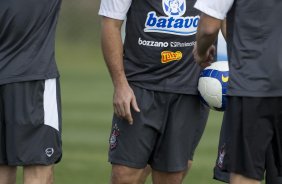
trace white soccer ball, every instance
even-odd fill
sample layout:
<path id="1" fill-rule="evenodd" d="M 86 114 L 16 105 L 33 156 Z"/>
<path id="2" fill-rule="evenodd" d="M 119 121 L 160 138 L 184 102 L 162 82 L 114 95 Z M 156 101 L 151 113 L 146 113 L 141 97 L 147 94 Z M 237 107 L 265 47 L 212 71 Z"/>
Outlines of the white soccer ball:
<path id="1" fill-rule="evenodd" d="M 229 71 L 228 62 L 226 61 L 219 61 L 211 64 L 211 66 L 205 68 L 202 72 L 199 79 L 198 88 L 199 91 L 204 103 L 210 107 L 212 109 L 220 111 L 224 111 L 226 107 L 226 100 L 227 84 L 229 77 Z"/>

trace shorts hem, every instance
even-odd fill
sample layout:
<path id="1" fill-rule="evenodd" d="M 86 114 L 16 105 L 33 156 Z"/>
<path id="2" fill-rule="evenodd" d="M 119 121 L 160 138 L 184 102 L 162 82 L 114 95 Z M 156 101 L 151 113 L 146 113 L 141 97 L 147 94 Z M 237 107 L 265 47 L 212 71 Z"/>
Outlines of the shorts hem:
<path id="1" fill-rule="evenodd" d="M 260 181 L 264 180 L 264 179 L 263 175 L 262 177 L 252 176 L 251 174 L 241 171 L 239 171 L 235 169 L 231 169 L 227 171 L 230 173 L 233 173 L 244 176 L 248 178 L 249 178 Z"/>
<path id="2" fill-rule="evenodd" d="M 230 177 L 229 179 L 230 174 L 228 172 L 220 170 L 216 167 L 214 169 L 214 174 L 213 179 L 219 181 L 227 183 L 229 183 Z"/>
<path id="3" fill-rule="evenodd" d="M 132 168 L 138 169 L 142 169 L 146 167 L 147 163 L 143 164 L 139 164 L 127 161 L 121 160 L 116 160 L 112 159 L 108 161 L 113 165 L 121 165 L 126 166 Z"/>
<path id="4" fill-rule="evenodd" d="M 59 163 L 61 161 L 61 157 L 58 158 L 58 159 L 50 161 L 28 161 L 24 162 L 12 161 L 0 161 L 0 165 L 16 166 L 24 166 L 39 165 L 45 165 L 43 166 L 53 165 Z"/>
<path id="5" fill-rule="evenodd" d="M 186 164 L 186 166 L 177 167 L 173 167 L 165 168 L 166 169 L 159 167 L 157 167 L 153 165 L 150 165 L 152 169 L 160 172 L 170 172 L 168 173 L 176 172 L 180 172 L 184 171 L 188 168 Z"/>

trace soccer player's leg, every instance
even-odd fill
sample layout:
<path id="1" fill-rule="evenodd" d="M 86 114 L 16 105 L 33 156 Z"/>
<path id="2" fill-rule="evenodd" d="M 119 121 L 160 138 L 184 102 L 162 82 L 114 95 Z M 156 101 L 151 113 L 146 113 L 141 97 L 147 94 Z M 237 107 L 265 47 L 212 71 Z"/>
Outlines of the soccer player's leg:
<path id="1" fill-rule="evenodd" d="M 147 179 L 150 175 L 152 172 L 152 167 L 151 169 L 150 165 L 147 165 L 145 169 L 144 169 L 141 177 L 141 181 L 143 181 L 140 183 L 145 183 Z M 192 166 L 192 162 L 194 161 L 190 160 L 189 160 L 187 164 L 187 168 L 183 174 L 182 173 L 183 177 L 182 175 L 183 179 L 187 174 L 191 168 Z"/>
<path id="2" fill-rule="evenodd" d="M 36 165 L 38 166 L 24 166 L 23 168 L 24 180 L 24 184 L 53 184 L 53 172 L 54 166 L 52 165 L 46 166 L 40 165 Z"/>
<path id="3" fill-rule="evenodd" d="M 7 165 L 20 166 L 24 166 L 24 179 L 25 183 L 35 183 L 52 184 L 52 178 L 53 167 L 52 165 L 60 161 L 62 153 L 61 142 L 61 115 L 59 85 L 58 79 L 49 79 L 47 80 L 42 80 L 22 82 L 7 84 L 2 88 L 2 94 L 5 100 L 3 107 L 4 111 L 5 137 L 6 144 L 5 149 L 6 159 Z"/>
<path id="4" fill-rule="evenodd" d="M 17 167 L 14 166 L 0 165 L 0 184 L 16 184 L 16 175 Z"/>
<path id="5" fill-rule="evenodd" d="M 137 184 L 141 184 L 145 183 L 146 177 L 144 177 L 144 170 L 146 169 L 137 169 L 135 168 L 122 165 L 113 164 L 112 167 L 111 184 L 121 184 L 128 183 Z"/>
<path id="6" fill-rule="evenodd" d="M 153 154 L 149 162 L 153 170 L 152 175 L 154 184 L 181 184 L 186 175 L 188 170 L 192 163 L 193 157 L 194 152 L 198 144 L 204 130 L 206 123 L 208 115 L 208 109 L 201 104 L 199 97 L 195 95 L 175 95 L 170 96 L 170 102 L 168 106 L 167 117 L 166 123 L 161 131 Z"/>
<path id="7" fill-rule="evenodd" d="M 149 166 L 151 165 L 147 165 L 143 170 L 142 174 L 140 178 L 140 182 L 143 183 L 145 183 L 147 179 L 150 175 L 152 171 L 151 167 Z"/>
<path id="8" fill-rule="evenodd" d="M 112 165 L 111 184 L 118 184 L 125 183 L 140 184 L 145 182 L 146 177 L 150 171 L 146 170 L 149 158 L 154 148 L 158 133 L 157 129 L 161 124 L 162 120 L 162 116 L 159 116 L 161 109 L 155 106 L 158 103 L 155 98 L 156 95 L 154 91 L 152 91 L 137 87 L 132 85 L 131 87 L 135 94 L 138 105 L 140 109 L 140 112 L 132 111 L 133 122 L 132 126 L 124 119 L 117 117 L 115 114 L 112 121 L 112 128 L 110 137 L 109 142 L 109 161 Z"/>
<path id="9" fill-rule="evenodd" d="M 186 170 L 181 171 L 177 172 L 160 172 L 155 170 L 154 169 L 152 173 L 153 183 L 156 184 L 180 184 L 182 183 L 184 178 L 186 174 Z"/>

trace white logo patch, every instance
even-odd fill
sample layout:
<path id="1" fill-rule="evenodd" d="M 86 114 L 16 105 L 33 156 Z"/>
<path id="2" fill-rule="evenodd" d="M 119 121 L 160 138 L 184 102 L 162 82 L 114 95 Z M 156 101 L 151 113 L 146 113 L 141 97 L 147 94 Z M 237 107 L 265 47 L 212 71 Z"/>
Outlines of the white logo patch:
<path id="1" fill-rule="evenodd" d="M 46 155 L 49 157 L 51 157 L 54 153 L 54 149 L 52 148 L 47 148 L 45 151 Z"/>
<path id="2" fill-rule="evenodd" d="M 169 16 L 175 16 L 179 17 L 183 15 L 186 11 L 186 1 L 184 0 L 164 0 L 162 1 L 163 7 L 163 9 L 166 15 Z"/>

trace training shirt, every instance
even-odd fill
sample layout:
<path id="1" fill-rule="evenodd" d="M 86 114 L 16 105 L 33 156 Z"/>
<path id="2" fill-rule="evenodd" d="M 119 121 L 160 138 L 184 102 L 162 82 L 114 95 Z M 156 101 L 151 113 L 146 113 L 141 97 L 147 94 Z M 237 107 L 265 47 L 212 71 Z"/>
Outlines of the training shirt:
<path id="1" fill-rule="evenodd" d="M 0 84 L 15 82 L 54 78 L 59 76 L 54 56 L 54 43 L 55 31 L 61 0 L 1 0 L 0 3 Z"/>
<path id="2" fill-rule="evenodd" d="M 130 83 L 143 88 L 157 91 L 187 94 L 197 94 L 197 87 L 199 75 L 201 69 L 194 61 L 192 51 L 195 44 L 195 36 L 199 19 L 199 11 L 193 8 L 195 1 L 176 0 L 102 0 L 99 13 L 100 15 L 115 19 L 122 20 L 126 19 L 126 33 L 124 45 L 124 65 L 126 77 Z"/>
<path id="3" fill-rule="evenodd" d="M 212 0 L 198 0 L 194 6 L 206 14 L 207 14 L 218 19 L 224 19 L 225 15 L 227 18 L 227 48 L 229 60 L 230 75 L 229 84 L 228 95 L 235 96 L 264 97 L 275 97 L 282 96 L 282 26 L 281 22 L 282 14 L 282 0 L 246 0 Z"/>

